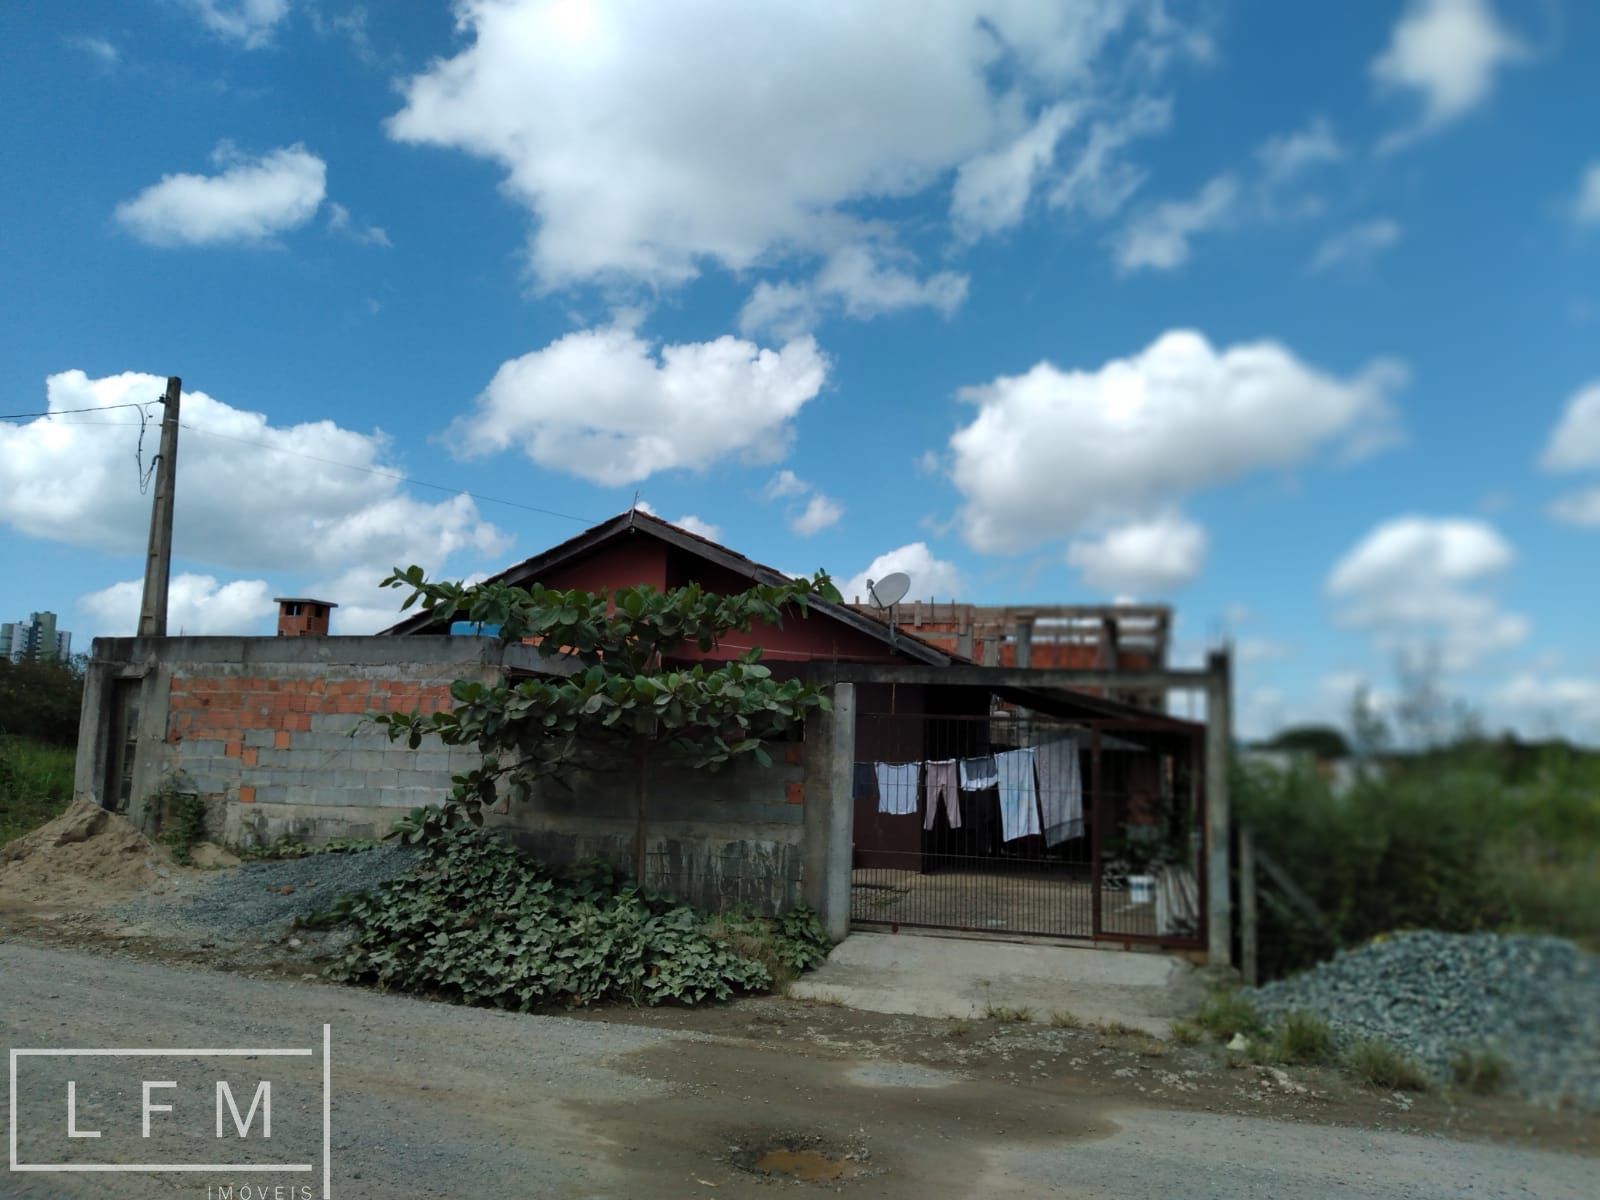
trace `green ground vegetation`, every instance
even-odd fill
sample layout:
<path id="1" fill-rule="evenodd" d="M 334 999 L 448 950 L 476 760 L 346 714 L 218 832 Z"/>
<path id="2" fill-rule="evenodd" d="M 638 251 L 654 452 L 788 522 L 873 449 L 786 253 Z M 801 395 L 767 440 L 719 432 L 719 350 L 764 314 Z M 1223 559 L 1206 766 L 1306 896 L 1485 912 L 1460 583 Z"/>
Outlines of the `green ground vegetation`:
<path id="1" fill-rule="evenodd" d="M 829 946 L 812 912 L 800 907 L 772 920 L 737 911 L 710 916 L 642 890 L 603 864 L 589 863 L 558 873 L 528 859 L 496 834 L 461 825 L 427 840 L 415 871 L 370 893 L 344 899 L 312 923 L 349 925 L 354 936 L 329 969 L 335 979 L 463 1003 L 522 1011 L 616 1001 L 645 1005 L 688 1003 L 775 990 L 825 957 Z"/>
<path id="2" fill-rule="evenodd" d="M 1315 920 L 1259 874 L 1261 977 L 1278 978 L 1382 933 L 1411 928 L 1450 932 L 1521 931 L 1569 937 L 1600 951 L 1600 755 L 1573 747 L 1463 738 L 1424 753 L 1373 757 L 1352 787 L 1338 792 L 1309 762 L 1291 769 L 1244 765 L 1236 772 L 1236 818 L 1251 828 L 1258 846 L 1309 897 L 1320 918 Z"/>

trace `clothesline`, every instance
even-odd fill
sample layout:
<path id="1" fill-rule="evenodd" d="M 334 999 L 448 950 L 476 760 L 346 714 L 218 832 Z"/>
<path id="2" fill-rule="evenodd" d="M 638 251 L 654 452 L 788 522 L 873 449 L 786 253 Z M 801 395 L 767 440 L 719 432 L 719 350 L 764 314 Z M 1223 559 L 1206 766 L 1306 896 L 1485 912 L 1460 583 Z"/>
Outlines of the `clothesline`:
<path id="1" fill-rule="evenodd" d="M 999 808 L 1003 842 L 1042 834 L 1047 847 L 1084 836 L 1082 777 L 1077 739 L 1061 738 L 1039 745 L 977 756 L 898 763 L 856 763 L 855 784 L 857 794 L 870 789 L 867 799 L 876 801 L 876 811 L 887 816 L 924 816 L 924 830 L 933 830 L 941 806 L 951 829 L 962 828 L 961 793 L 993 793 Z"/>

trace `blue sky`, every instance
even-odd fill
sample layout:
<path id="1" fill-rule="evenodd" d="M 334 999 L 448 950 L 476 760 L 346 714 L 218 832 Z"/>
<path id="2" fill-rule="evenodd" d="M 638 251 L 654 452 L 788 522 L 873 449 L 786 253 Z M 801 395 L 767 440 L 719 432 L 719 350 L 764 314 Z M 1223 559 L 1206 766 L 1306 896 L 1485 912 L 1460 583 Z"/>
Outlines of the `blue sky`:
<path id="1" fill-rule="evenodd" d="M 269 631 L 273 594 L 313 592 L 339 601 L 343 632 L 381 628 L 393 596 L 372 586 L 397 561 L 461 577 L 534 553 L 634 500 L 786 570 L 826 567 L 845 583 L 899 566 L 920 592 L 992 603 L 1169 600 L 1179 609 L 1179 656 L 1234 639 L 1245 730 L 1340 714 L 1358 680 L 1392 694 L 1396 656 L 1426 656 L 1491 725 L 1600 738 L 1600 648 L 1592 629 L 1600 503 L 1600 8 L 1570 0 L 1431 0 L 1322 6 L 1235 2 L 827 4 L 492 2 L 363 6 L 332 0 L 127 0 L 9 7 L 0 12 L 0 99 L 8 116 L 0 194 L 0 412 L 106 408 L 106 412 L 0 422 L 0 613 L 55 609 L 78 641 L 132 628 L 149 505 L 137 479 L 138 410 L 173 372 L 186 381 L 173 623 L 191 632 Z"/>

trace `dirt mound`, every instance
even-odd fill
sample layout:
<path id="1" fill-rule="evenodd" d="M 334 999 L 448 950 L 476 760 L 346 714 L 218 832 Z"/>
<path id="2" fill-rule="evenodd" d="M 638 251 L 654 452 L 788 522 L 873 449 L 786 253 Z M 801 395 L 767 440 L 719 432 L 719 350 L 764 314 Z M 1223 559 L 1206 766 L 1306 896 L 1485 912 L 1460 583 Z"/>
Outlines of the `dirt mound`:
<path id="1" fill-rule="evenodd" d="M 40 828 L 0 848 L 0 904 L 73 908 L 93 907 L 122 898 L 150 886 L 170 871 L 168 851 L 147 839 L 124 818 L 88 802 L 76 801 L 65 813 Z"/>

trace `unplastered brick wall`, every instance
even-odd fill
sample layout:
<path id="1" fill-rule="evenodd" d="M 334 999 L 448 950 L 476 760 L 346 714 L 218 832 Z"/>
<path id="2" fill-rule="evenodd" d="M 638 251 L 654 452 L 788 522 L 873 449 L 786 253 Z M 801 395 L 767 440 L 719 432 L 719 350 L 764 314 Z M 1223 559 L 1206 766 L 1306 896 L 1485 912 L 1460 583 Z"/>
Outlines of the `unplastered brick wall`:
<path id="1" fill-rule="evenodd" d="M 231 843 L 258 844 L 284 839 L 319 840 L 337 836 L 373 837 L 385 834 L 400 810 L 441 801 L 449 791 L 451 775 L 471 768 L 480 760 L 477 751 L 447 748 L 431 737 L 415 750 L 362 718 L 369 712 L 411 711 L 432 712 L 449 707 L 452 672 L 435 668 L 349 667 L 340 673 L 285 664 L 245 671 L 220 669 L 207 664 L 194 672 L 173 668 L 167 692 L 165 771 L 177 789 L 201 794 L 222 817 L 222 836 Z"/>

